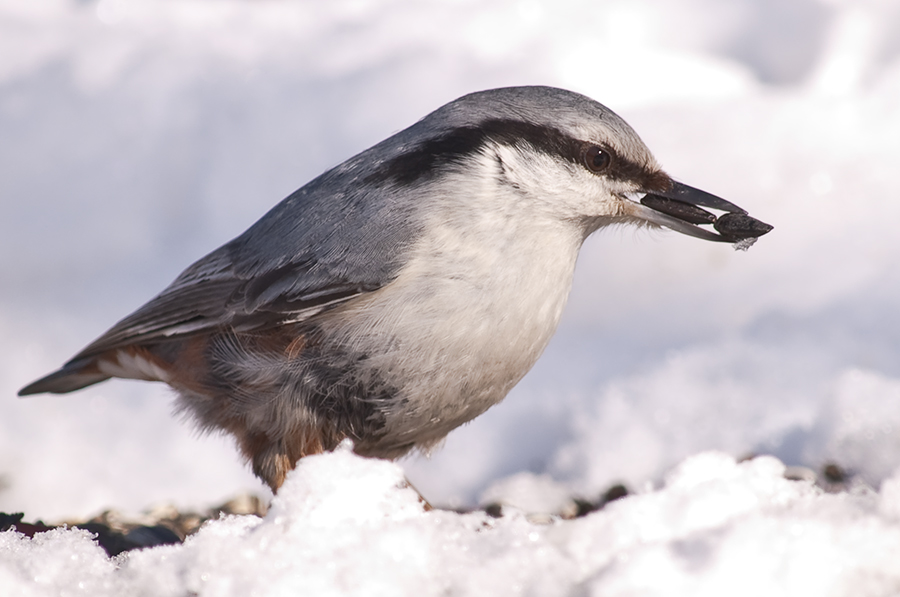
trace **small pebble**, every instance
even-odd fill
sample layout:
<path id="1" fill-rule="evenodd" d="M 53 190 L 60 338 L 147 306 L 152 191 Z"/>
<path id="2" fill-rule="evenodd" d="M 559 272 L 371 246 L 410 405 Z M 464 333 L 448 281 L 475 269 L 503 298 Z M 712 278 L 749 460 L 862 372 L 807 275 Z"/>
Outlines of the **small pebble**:
<path id="1" fill-rule="evenodd" d="M 847 477 L 846 472 L 838 465 L 834 463 L 827 463 L 823 469 L 823 476 L 829 483 L 836 484 L 845 482 Z"/>
<path id="2" fill-rule="evenodd" d="M 617 484 L 610 487 L 604 494 L 601 501 L 602 505 L 605 505 L 613 501 L 620 499 L 629 495 L 629 490 L 623 484 Z"/>

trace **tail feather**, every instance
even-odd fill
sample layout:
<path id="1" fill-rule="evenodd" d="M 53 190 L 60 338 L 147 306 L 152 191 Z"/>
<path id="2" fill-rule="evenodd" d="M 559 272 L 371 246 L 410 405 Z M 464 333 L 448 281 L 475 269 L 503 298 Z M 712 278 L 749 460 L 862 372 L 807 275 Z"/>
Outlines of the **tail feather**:
<path id="1" fill-rule="evenodd" d="M 86 358 L 68 362 L 60 369 L 35 381 L 21 389 L 18 393 L 19 396 L 24 396 L 41 393 L 52 393 L 59 394 L 71 392 L 109 379 L 111 376 L 100 371 L 97 366 L 96 358 Z"/>

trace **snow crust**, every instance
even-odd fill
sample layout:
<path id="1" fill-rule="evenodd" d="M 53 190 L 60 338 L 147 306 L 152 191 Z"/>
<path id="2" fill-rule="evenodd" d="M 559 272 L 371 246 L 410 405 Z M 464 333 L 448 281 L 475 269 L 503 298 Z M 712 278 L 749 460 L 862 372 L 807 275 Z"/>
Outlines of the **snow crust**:
<path id="1" fill-rule="evenodd" d="M 30 540 L 11 531 L 0 534 L 0 582 L 8 595 L 232 595 L 542 595 L 864 595 L 889 594 L 900 584 L 900 569 L 896 556 L 900 547 L 900 478 L 891 478 L 881 495 L 866 489 L 831 495 L 806 482 L 785 480 L 783 465 L 773 457 L 761 457 L 740 463 L 724 453 L 708 452 L 686 459 L 667 476 L 664 488 L 619 499 L 582 519 L 533 524 L 519 511 L 511 509 L 502 518 L 424 509 L 416 492 L 405 484 L 402 468 L 392 463 L 362 459 L 345 448 L 333 453 L 304 459 L 286 481 L 265 517 L 231 516 L 209 522 L 183 544 L 127 552 L 110 561 L 83 530 L 50 531 Z"/>
<path id="2" fill-rule="evenodd" d="M 456 1 L 6 0 L 0 4 L 0 399 L 0 510 L 54 522 L 114 507 L 134 513 L 160 501 L 199 509 L 247 490 L 264 493 L 225 437 L 203 437 L 171 416 L 171 396 L 163 386 L 112 381 L 70 396 L 13 397 L 18 388 L 54 368 L 170 282 L 184 267 L 245 229 L 277 201 L 325 170 L 465 92 L 507 84 L 550 84 L 588 94 L 629 120 L 673 177 L 733 201 L 776 229 L 745 252 L 663 231 L 605 230 L 586 241 L 561 329 L 541 360 L 504 403 L 453 434 L 435 455 L 391 464 L 360 460 L 344 452 L 304 461 L 263 520 L 242 516 L 212 522 L 183 546 L 155 548 L 109 560 L 84 531 L 60 530 L 30 538 L 0 533 L 0 595 L 245 594 L 785 594 L 884 595 L 898 593 L 900 497 L 900 274 L 896 170 L 900 155 L 900 5 L 889 1 L 796 0 Z M 828 462 L 840 463 L 857 480 L 848 493 L 830 494 L 782 477 L 783 463 L 819 469 Z M 573 495 L 593 500 L 617 482 L 637 492 L 581 519 L 536 525 L 534 514 L 559 511 Z M 422 510 L 402 474 L 437 506 L 505 503 L 505 517 Z"/>

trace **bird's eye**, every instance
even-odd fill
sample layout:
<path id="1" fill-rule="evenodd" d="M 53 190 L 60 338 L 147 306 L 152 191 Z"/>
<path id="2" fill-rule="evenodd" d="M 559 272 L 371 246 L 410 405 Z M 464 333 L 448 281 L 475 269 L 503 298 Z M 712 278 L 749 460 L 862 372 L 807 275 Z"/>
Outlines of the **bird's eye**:
<path id="1" fill-rule="evenodd" d="M 594 145 L 586 146 L 583 155 L 584 166 L 592 172 L 597 173 L 605 171 L 611 165 L 612 158 L 609 152 L 598 146 Z"/>

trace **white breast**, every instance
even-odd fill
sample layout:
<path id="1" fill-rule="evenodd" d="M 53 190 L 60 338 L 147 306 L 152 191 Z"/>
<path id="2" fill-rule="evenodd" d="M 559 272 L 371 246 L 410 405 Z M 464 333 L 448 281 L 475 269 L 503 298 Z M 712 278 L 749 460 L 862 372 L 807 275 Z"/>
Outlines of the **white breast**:
<path id="1" fill-rule="evenodd" d="M 428 444 L 441 439 L 447 432 L 499 402 L 533 365 L 555 331 L 570 290 L 573 271 L 583 232 L 574 223 L 562 220 L 530 204 L 530 198 L 508 185 L 497 188 L 496 179 L 474 179 L 470 176 L 462 180 L 447 180 L 443 194 L 431 193 L 425 234 L 397 279 L 344 314 L 354 323 L 346 332 L 369 357 L 370 366 L 391 374 L 388 379 L 402 388 L 402 396 L 388 420 L 388 427 L 397 435 L 416 436 L 415 441 Z M 417 437 L 426 431 L 434 437 Z"/>

